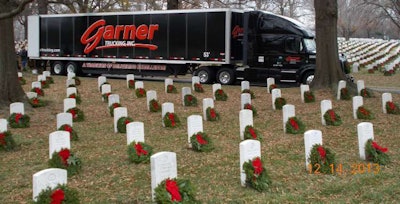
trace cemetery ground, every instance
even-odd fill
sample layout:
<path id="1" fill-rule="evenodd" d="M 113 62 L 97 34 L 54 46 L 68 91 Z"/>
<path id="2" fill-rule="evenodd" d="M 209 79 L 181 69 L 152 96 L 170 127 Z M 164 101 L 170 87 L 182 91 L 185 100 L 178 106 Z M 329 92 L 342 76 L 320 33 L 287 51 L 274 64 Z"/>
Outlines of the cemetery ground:
<path id="1" fill-rule="evenodd" d="M 304 134 L 297 135 L 283 134 L 282 111 L 272 109 L 271 95 L 267 93 L 267 87 L 250 86 L 256 97 L 251 103 L 257 108 L 258 115 L 254 117 L 254 126 L 262 135 L 261 148 L 262 160 L 273 182 L 268 191 L 261 193 L 250 188 L 245 188 L 240 185 L 239 154 L 239 130 L 240 86 L 223 86 L 224 91 L 228 94 L 228 101 L 215 101 L 215 107 L 222 119 L 216 122 L 204 121 L 204 130 L 213 141 L 215 146 L 213 151 L 206 153 L 195 152 L 187 148 L 187 117 L 194 114 L 202 115 L 201 100 L 212 96 L 211 85 L 203 85 L 205 93 L 194 93 L 200 104 L 196 107 L 183 107 L 181 101 L 181 88 L 192 86 L 188 83 L 174 83 L 179 93 L 175 94 L 164 93 L 164 82 L 144 81 L 145 90 L 156 90 L 159 103 L 174 102 L 175 112 L 181 120 L 181 127 L 173 129 L 162 128 L 161 113 L 151 113 L 147 111 L 145 98 L 135 98 L 134 91 L 127 88 L 125 79 L 106 79 L 112 86 L 112 92 L 120 95 L 122 106 L 127 107 L 129 116 L 136 121 L 144 122 L 146 143 L 154 147 L 154 152 L 167 151 L 176 152 L 177 158 L 178 178 L 189 179 L 195 188 L 196 198 L 203 203 L 316 203 L 322 202 L 337 203 L 393 203 L 400 200 L 400 176 L 399 172 L 400 160 L 400 138 L 399 127 L 400 115 L 388 115 L 382 113 L 380 92 L 374 92 L 375 98 L 364 99 L 364 104 L 375 114 L 375 119 L 367 122 L 373 122 L 375 139 L 381 146 L 389 148 L 388 153 L 392 162 L 386 166 L 380 166 L 379 172 L 374 168 L 368 169 L 368 163 L 359 159 L 357 136 L 357 124 L 366 121 L 353 119 L 352 101 L 337 101 L 335 95 L 328 91 L 315 91 L 316 103 L 302 103 L 298 87 L 286 88 L 282 89 L 282 95 L 289 104 L 295 105 L 296 114 L 305 124 L 307 130 L 313 129 L 322 130 L 323 144 L 335 152 L 337 163 L 342 165 L 343 172 L 332 175 L 321 175 L 311 174 L 305 170 Z M 85 112 L 85 122 L 74 122 L 73 126 L 79 136 L 79 141 L 71 141 L 71 148 L 82 161 L 82 171 L 78 174 L 68 178 L 68 187 L 78 189 L 81 203 L 151 203 L 151 187 L 150 164 L 134 164 L 129 162 L 127 156 L 126 134 L 114 133 L 113 120 L 109 113 L 107 105 L 102 99 L 97 87 L 97 78 L 80 77 L 81 85 L 77 87 L 83 102 L 76 106 Z M 32 175 L 41 170 L 48 168 L 49 133 L 56 131 L 56 114 L 63 112 L 63 100 L 66 96 L 65 76 L 53 76 L 55 83 L 45 90 L 44 99 L 50 102 L 48 106 L 25 111 L 31 118 L 30 127 L 25 129 L 9 129 L 19 145 L 16 151 L 1 152 L 0 179 L 0 203 L 30 203 L 32 199 Z M 354 74 L 356 79 L 364 79 L 366 86 L 400 88 L 400 73 L 393 76 L 384 76 L 380 73 L 370 74 L 364 71 Z M 330 99 L 334 108 L 344 121 L 341 126 L 321 126 L 320 103 L 322 99 Z M 22 87 L 29 92 L 31 82 L 36 80 L 37 75 L 24 72 L 24 77 L 28 83 Z M 393 94 L 393 102 L 400 103 L 400 94 Z M 9 113 L 1 113 L 1 118 L 7 118 Z"/>

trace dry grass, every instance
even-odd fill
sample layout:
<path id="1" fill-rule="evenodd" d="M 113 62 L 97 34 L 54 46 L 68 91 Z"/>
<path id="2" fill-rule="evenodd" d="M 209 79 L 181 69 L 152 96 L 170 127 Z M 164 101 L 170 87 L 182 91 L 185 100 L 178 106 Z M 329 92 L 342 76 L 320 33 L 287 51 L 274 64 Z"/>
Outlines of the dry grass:
<path id="1" fill-rule="evenodd" d="M 144 81 L 146 90 L 156 90 L 159 102 L 174 102 L 175 111 L 181 119 L 182 127 L 175 129 L 161 128 L 161 113 L 149 113 L 146 108 L 145 99 L 138 99 L 133 96 L 133 91 L 126 88 L 126 80 L 109 79 L 113 92 L 120 95 L 122 105 L 127 107 L 129 116 L 135 120 L 144 122 L 146 142 L 154 147 L 155 152 L 164 151 L 172 151 L 177 153 L 178 177 L 190 179 L 196 189 L 196 197 L 203 203 L 293 203 L 327 202 L 348 203 L 392 203 L 400 200 L 399 193 L 400 189 L 398 169 L 400 144 L 398 123 L 400 115 L 384 115 L 381 110 L 380 93 L 375 93 L 377 97 L 364 100 L 366 106 L 375 114 L 376 118 L 371 121 L 374 125 L 375 139 L 383 146 L 389 148 L 389 154 L 393 162 L 384 168 L 376 175 L 372 173 L 350 174 L 355 165 L 368 165 L 359 159 L 356 126 L 363 121 L 353 119 L 351 101 L 336 101 L 334 96 L 328 91 L 316 91 L 317 102 L 310 104 L 301 103 L 299 87 L 282 89 L 282 93 L 289 103 L 296 105 L 296 115 L 302 119 L 308 129 L 320 129 L 323 134 L 323 142 L 335 152 L 338 161 L 346 171 L 344 175 L 310 175 L 305 171 L 304 144 L 302 135 L 289 135 L 283 133 L 282 112 L 272 110 L 271 99 L 265 87 L 251 87 L 257 98 L 252 101 L 258 112 L 258 116 L 254 118 L 254 126 L 263 134 L 262 149 L 262 156 L 273 182 L 269 191 L 262 193 L 240 186 L 239 157 L 239 128 L 240 86 L 223 86 L 229 97 L 228 102 L 215 102 L 216 109 L 220 112 L 222 120 L 217 122 L 204 122 L 204 130 L 214 141 L 216 149 L 209 153 L 197 153 L 187 148 L 187 134 L 186 119 L 189 115 L 202 113 L 201 104 L 197 107 L 182 107 L 180 92 L 182 87 L 191 85 L 186 83 L 174 83 L 179 90 L 179 94 L 165 94 L 163 82 Z M 72 143 L 72 150 L 83 160 L 83 172 L 68 179 L 68 186 L 79 190 L 82 203 L 151 203 L 151 191 L 150 164 L 131 165 L 127 160 L 126 135 L 113 133 L 113 120 L 109 115 L 106 103 L 101 101 L 101 94 L 97 91 L 97 78 L 81 78 L 82 84 L 78 88 L 83 101 L 78 107 L 84 111 L 86 118 L 85 122 L 74 123 L 74 129 L 78 132 L 80 140 Z M 56 130 L 56 114 L 62 112 L 65 95 L 65 76 L 54 76 L 55 83 L 49 89 L 45 89 L 45 99 L 51 101 L 48 107 L 34 109 L 28 113 L 31 117 L 31 127 L 27 129 L 10 129 L 19 145 L 18 150 L 10 152 L 1 152 L 0 178 L 1 182 L 0 195 L 1 203 L 30 203 L 32 198 L 32 174 L 47 168 L 48 150 L 48 134 Z M 338 127 L 325 127 L 320 124 L 320 113 L 319 100 L 331 99 L 334 107 L 341 116 L 344 124 Z M 365 78 L 366 85 L 400 87 L 400 73 L 387 78 L 379 74 L 369 75 L 358 73 L 356 79 Z M 199 101 L 204 98 L 212 96 L 210 85 L 205 85 L 205 93 L 195 94 Z M 29 74 L 25 74 L 28 84 L 23 87 L 27 92 L 30 88 L 30 83 L 37 78 Z M 394 102 L 400 103 L 400 95 L 393 94 Z M 2 119 L 9 115 L 1 115 Z"/>

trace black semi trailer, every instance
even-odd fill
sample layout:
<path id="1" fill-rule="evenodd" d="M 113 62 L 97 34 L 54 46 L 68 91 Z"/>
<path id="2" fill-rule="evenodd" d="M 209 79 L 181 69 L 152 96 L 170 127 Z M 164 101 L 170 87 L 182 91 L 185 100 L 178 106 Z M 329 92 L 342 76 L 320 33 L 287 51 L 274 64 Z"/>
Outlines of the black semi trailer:
<path id="1" fill-rule="evenodd" d="M 254 82 L 265 82 L 268 77 L 272 77 L 281 82 L 290 82 L 305 83 L 313 78 L 315 67 L 315 48 L 314 35 L 298 22 L 288 18 L 261 11 L 246 11 L 227 9 L 211 9 L 207 10 L 179 10 L 136 12 L 42 15 L 28 16 L 28 58 L 50 63 L 52 74 L 65 74 L 69 72 L 93 74 L 135 74 L 156 76 L 160 75 L 167 76 L 187 73 L 189 69 L 199 76 L 202 83 L 211 83 L 216 81 L 222 84 L 231 84 L 237 79 L 248 80 Z"/>

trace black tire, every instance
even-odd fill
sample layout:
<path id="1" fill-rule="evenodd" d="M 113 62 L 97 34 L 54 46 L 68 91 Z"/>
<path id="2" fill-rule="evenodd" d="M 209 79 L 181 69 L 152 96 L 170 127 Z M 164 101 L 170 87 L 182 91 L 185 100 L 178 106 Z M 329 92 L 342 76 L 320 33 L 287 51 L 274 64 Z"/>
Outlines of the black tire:
<path id="1" fill-rule="evenodd" d="M 229 85 L 234 83 L 235 81 L 235 74 L 234 70 L 227 68 L 223 68 L 218 71 L 216 76 L 218 83 L 220 83 L 222 85 Z"/>
<path id="2" fill-rule="evenodd" d="M 65 66 L 65 72 L 67 73 L 72 72 L 76 74 L 77 76 L 79 73 L 79 67 L 77 63 L 73 62 L 68 62 Z"/>
<path id="3" fill-rule="evenodd" d="M 214 70 L 213 70 L 209 67 L 201 67 L 195 72 L 195 76 L 199 76 L 200 80 L 200 83 L 205 84 L 209 84 L 213 82 L 214 82 Z"/>
<path id="4" fill-rule="evenodd" d="M 51 63 L 51 67 L 49 68 L 52 70 L 50 70 L 53 75 L 66 75 L 66 70 L 63 62 L 59 61 L 54 61 L 56 62 Z"/>
<path id="5" fill-rule="evenodd" d="M 314 78 L 314 72 L 310 71 L 308 71 L 302 75 L 301 79 L 301 83 L 303 84 L 310 85 Z"/>

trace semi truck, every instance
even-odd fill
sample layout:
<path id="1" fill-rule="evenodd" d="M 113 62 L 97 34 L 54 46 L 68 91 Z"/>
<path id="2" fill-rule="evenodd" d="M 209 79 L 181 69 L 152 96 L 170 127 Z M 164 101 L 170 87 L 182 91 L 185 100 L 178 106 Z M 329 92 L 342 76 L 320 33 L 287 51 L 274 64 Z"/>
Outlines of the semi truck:
<path id="1" fill-rule="evenodd" d="M 147 76 L 167 76 L 191 73 L 199 77 L 201 83 L 212 83 L 231 84 L 238 80 L 247 80 L 251 82 L 266 82 L 267 77 L 273 77 L 278 82 L 309 83 L 313 78 L 315 69 L 316 49 L 313 32 L 297 21 L 283 16 L 276 15 L 266 11 L 225 9 L 178 10 L 98 13 L 34 15 L 28 17 L 28 57 L 37 61 L 49 63 L 52 74 L 59 75 L 64 75 L 68 72 L 74 72 L 78 74 L 133 74 Z"/>

